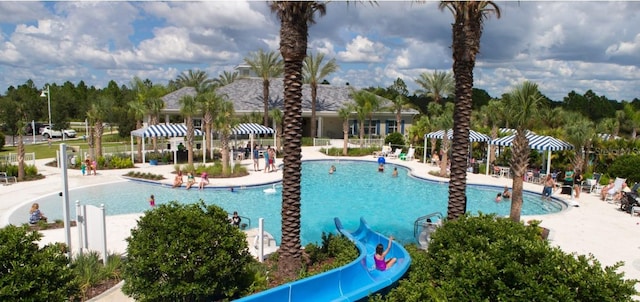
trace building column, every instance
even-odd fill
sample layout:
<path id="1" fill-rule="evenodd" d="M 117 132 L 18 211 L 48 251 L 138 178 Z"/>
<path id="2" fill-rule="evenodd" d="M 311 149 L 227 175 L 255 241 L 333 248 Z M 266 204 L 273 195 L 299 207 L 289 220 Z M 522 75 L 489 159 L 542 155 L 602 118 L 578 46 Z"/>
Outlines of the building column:
<path id="1" fill-rule="evenodd" d="M 319 116 L 317 116 L 317 124 L 318 122 L 317 130 L 317 137 L 322 137 L 323 131 L 323 117 Z"/>

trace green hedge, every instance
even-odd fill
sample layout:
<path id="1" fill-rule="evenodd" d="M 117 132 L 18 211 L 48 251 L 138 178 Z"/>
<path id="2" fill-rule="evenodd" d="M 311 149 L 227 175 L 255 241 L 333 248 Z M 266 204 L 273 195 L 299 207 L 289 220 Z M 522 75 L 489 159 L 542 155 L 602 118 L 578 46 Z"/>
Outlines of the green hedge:
<path id="1" fill-rule="evenodd" d="M 494 215 L 481 215 L 477 217 L 466 216 L 453 221 L 446 221 L 442 227 L 432 234 L 432 241 L 427 252 L 413 248 L 409 248 L 413 261 L 407 277 L 385 297 L 378 295 L 374 301 L 595 301 L 633 301 L 633 297 L 636 293 L 634 286 L 638 280 L 623 280 L 623 273 L 616 273 L 622 262 L 609 267 L 603 267 L 594 257 L 564 253 L 541 238 L 541 229 L 534 226 L 525 226 L 520 223 L 515 223 L 507 218 L 499 218 Z"/>

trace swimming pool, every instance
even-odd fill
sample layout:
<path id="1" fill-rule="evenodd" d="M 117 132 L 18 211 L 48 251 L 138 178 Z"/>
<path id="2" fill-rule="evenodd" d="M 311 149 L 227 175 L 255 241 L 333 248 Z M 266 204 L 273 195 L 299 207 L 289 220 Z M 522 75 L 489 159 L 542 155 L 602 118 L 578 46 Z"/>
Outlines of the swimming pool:
<path id="1" fill-rule="evenodd" d="M 303 161 L 301 216 L 302 224 L 301 235 L 302 243 L 319 242 L 322 232 L 335 232 L 333 217 L 340 217 L 346 229 L 356 229 L 360 216 L 364 217 L 373 229 L 385 235 L 392 235 L 404 243 L 413 242 L 413 224 L 416 218 L 434 212 L 447 213 L 448 183 L 420 179 L 409 175 L 409 169 L 388 163 L 384 173 L 377 172 L 377 164 L 373 162 L 346 160 Z M 192 203 L 202 199 L 208 204 L 216 204 L 229 212 L 238 211 L 239 215 L 251 218 L 252 227 L 257 227 L 258 218 L 265 218 L 265 230 L 272 234 L 279 243 L 281 236 L 281 188 L 277 188 L 277 194 L 268 195 L 262 191 L 272 185 L 247 188 L 236 187 L 235 194 L 226 189 L 208 188 L 200 191 L 196 189 L 187 190 L 134 181 L 125 181 L 70 190 L 71 217 L 75 217 L 75 200 L 80 200 L 82 204 L 105 205 L 107 215 L 138 213 L 150 209 L 148 202 L 149 195 L 154 194 L 157 205 L 177 200 L 183 203 Z M 468 203 L 468 212 L 494 213 L 508 217 L 510 209 L 510 202 L 495 203 L 494 199 L 497 193 L 502 191 L 502 187 L 469 185 L 467 189 Z M 522 215 L 537 215 L 559 212 L 565 208 L 562 203 L 541 201 L 539 194 L 525 192 Z M 61 198 L 55 193 L 37 200 L 41 209 L 51 219 L 61 219 Z M 9 217 L 10 223 L 17 224 L 25 223 L 30 203 L 18 209 Z M 330 165 L 336 165 L 337 171 L 331 176 L 328 172 Z M 393 167 L 398 167 L 399 177 L 391 178 Z"/>

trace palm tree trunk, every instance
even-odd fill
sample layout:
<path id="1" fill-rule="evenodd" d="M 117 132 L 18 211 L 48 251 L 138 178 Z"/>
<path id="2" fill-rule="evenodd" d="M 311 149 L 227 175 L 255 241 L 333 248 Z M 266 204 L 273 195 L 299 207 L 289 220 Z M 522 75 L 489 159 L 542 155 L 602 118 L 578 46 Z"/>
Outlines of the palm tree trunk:
<path id="1" fill-rule="evenodd" d="M 24 180 L 25 174 L 25 163 L 24 159 L 25 155 L 25 149 L 23 139 L 22 131 L 19 131 L 18 140 L 17 152 L 18 166 L 18 174 L 17 179 L 20 181 Z"/>
<path id="2" fill-rule="evenodd" d="M 348 152 L 348 141 L 349 135 L 348 137 L 349 127 L 348 120 L 344 120 L 343 123 L 343 156 L 347 156 Z"/>
<path id="3" fill-rule="evenodd" d="M 156 152 L 158 151 L 157 142 L 157 137 L 153 136 L 152 139 L 153 151 Z M 151 125 L 156 125 L 158 124 L 158 120 L 157 116 L 152 116 L 151 119 Z"/>
<path id="4" fill-rule="evenodd" d="M 192 118 L 191 116 L 187 116 L 186 120 L 187 126 L 187 132 L 186 137 L 187 141 L 188 157 L 188 163 L 189 165 L 193 165 L 194 155 L 193 156 L 194 134 L 194 128 Z"/>
<path id="5" fill-rule="evenodd" d="M 311 102 L 312 100 L 311 107 L 311 135 L 313 138 L 317 137 L 316 113 L 317 93 L 317 83 L 311 83 Z"/>
<path id="6" fill-rule="evenodd" d="M 402 133 L 401 130 L 401 109 L 399 109 L 396 113 L 396 132 L 401 133 Z"/>
<path id="7" fill-rule="evenodd" d="M 440 176 L 442 177 L 446 177 L 447 173 L 448 158 L 449 140 L 446 134 L 445 136 L 444 134 L 441 145 L 441 149 L 442 155 L 440 163 Z"/>
<path id="8" fill-rule="evenodd" d="M 226 176 L 229 172 L 230 167 L 229 166 L 229 155 L 230 157 L 229 150 L 229 137 L 230 136 L 222 134 L 224 135 L 221 135 L 221 139 L 222 151 L 221 149 L 222 157 L 222 173 Z"/>
<path id="9" fill-rule="evenodd" d="M 511 167 L 513 175 L 510 217 L 514 222 L 519 222 L 521 214 L 523 199 L 523 178 L 528 162 L 530 150 L 524 129 L 518 129 L 518 130 L 514 139 L 512 148 Z"/>
<path id="10" fill-rule="evenodd" d="M 103 156 L 102 147 L 102 141 L 103 127 L 102 122 L 101 120 L 97 120 L 94 127 L 95 140 L 96 158 L 95 157 L 96 161 L 98 157 L 102 157 Z"/>
<path id="11" fill-rule="evenodd" d="M 364 120 L 360 121 L 359 137 L 360 141 L 360 147 L 363 148 L 364 146 Z"/>

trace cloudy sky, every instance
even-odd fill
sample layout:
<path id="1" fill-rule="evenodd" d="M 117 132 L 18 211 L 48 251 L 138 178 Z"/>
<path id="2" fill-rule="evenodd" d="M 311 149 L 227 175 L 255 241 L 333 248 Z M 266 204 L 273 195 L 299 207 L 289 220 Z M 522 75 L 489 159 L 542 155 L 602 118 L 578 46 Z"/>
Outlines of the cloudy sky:
<path id="1" fill-rule="evenodd" d="M 147 2 L 99 1 L 85 2 L 0 2 L 0 93 L 4 93 L 8 87 L 23 84 L 31 78 L 39 88 L 47 83 L 84 82 L 102 88 L 111 80 L 126 86 L 134 76 L 164 84 L 190 68 L 203 70 L 214 78 L 224 71 L 232 71 L 249 53 L 260 49 L 277 50 L 279 41 L 279 23 L 264 1 Z M 501 18 L 490 17 L 485 23 L 480 52 L 476 62 L 474 87 L 487 90 L 491 96 L 498 97 L 522 81 L 529 80 L 538 83 L 543 94 L 558 102 L 572 90 L 582 94 L 589 89 L 614 100 L 631 100 L 640 96 L 640 2 L 521 2 L 497 2 L 503 12 Z M 417 87 L 415 81 L 419 74 L 436 70 L 451 70 L 451 12 L 437 9 L 438 2 L 391 2 L 379 1 L 377 6 L 334 1 L 327 4 L 327 14 L 310 27 L 309 47 L 311 52 L 321 52 L 337 60 L 341 70 L 327 78 L 334 86 L 348 83 L 355 87 L 390 86 L 398 76 L 407 83 L 412 93 Z"/>

